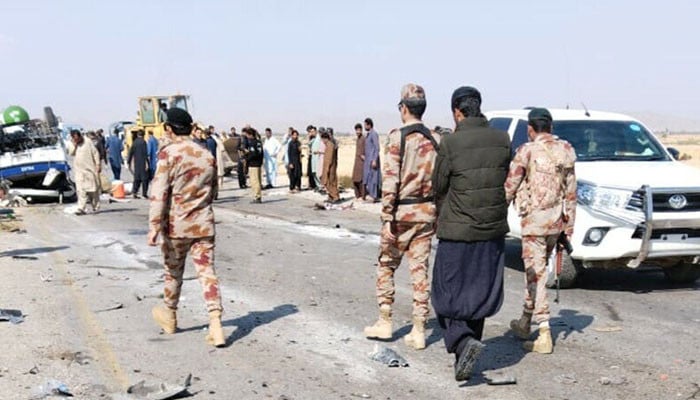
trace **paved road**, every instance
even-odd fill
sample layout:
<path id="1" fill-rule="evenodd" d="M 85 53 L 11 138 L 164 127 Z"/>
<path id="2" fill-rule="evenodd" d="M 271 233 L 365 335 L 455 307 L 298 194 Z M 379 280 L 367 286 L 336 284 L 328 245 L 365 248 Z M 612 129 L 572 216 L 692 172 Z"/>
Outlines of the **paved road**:
<path id="1" fill-rule="evenodd" d="M 251 205 L 245 191 L 231 189 L 228 182 L 216 206 L 217 232 L 216 264 L 222 281 L 225 311 L 224 321 L 230 347 L 215 350 L 204 343 L 206 320 L 200 289 L 191 268 L 187 272 L 179 318 L 182 331 L 175 335 L 162 335 L 150 319 L 150 308 L 157 303 L 161 288 L 161 257 L 156 249 L 145 246 L 147 202 L 142 200 L 106 205 L 100 214 L 77 217 L 64 214 L 60 206 L 43 205 L 22 210 L 27 235 L 0 233 L 0 308 L 20 308 L 27 316 L 19 326 L 0 321 L 0 399 L 27 399 L 50 377 L 65 382 L 79 399 L 120 398 L 127 387 L 141 380 L 181 383 L 188 374 L 194 375 L 190 391 L 197 399 L 365 399 L 685 399 L 700 398 L 700 340 L 699 281 L 689 287 L 668 284 L 660 272 L 600 271 L 589 273 L 579 289 L 563 291 L 561 304 L 552 306 L 556 352 L 550 356 L 525 354 L 507 328 L 510 319 L 519 315 L 523 277 L 517 241 L 508 242 L 505 303 L 500 313 L 486 322 L 485 342 L 488 346 L 478 366 L 478 370 L 503 369 L 517 376 L 518 385 L 488 387 L 480 376 L 461 386 L 453 380 L 452 359 L 445 352 L 434 318 L 429 321 L 429 348 L 419 352 L 408 349 L 400 338 L 410 330 L 410 286 L 406 268 L 398 270 L 395 339 L 383 344 L 402 354 L 411 364 L 408 368 L 390 369 L 368 358 L 376 343 L 362 337 L 362 328 L 377 317 L 373 294 L 379 225 L 376 205 L 359 204 L 354 211 L 315 211 L 313 193 L 289 196 L 283 188 L 265 192 L 263 205 Z M 29 256 L 37 259 L 17 259 L 12 256 Z M 28 373 L 36 365 L 38 374 Z"/>

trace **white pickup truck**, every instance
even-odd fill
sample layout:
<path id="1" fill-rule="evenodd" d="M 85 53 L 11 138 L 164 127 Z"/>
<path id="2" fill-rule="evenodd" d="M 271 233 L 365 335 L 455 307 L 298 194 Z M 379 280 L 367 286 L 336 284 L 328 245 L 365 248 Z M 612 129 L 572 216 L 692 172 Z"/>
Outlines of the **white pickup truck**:
<path id="1" fill-rule="evenodd" d="M 553 133 L 572 144 L 576 151 L 577 213 L 572 241 L 573 253 L 568 256 L 564 254 L 563 270 L 560 279 L 561 288 L 573 286 L 578 275 L 588 268 L 638 268 L 642 266 L 661 267 L 668 278 L 675 282 L 693 282 L 700 277 L 700 170 L 676 161 L 678 153 L 674 148 L 666 149 L 642 123 L 626 115 L 595 111 L 550 109 L 553 119 Z M 527 140 L 527 121 L 528 109 L 487 112 L 490 126 L 509 132 L 511 137 L 513 152 Z M 520 220 L 512 206 L 508 218 L 512 236 L 520 237 Z M 547 269 L 553 270 L 554 254 Z"/>

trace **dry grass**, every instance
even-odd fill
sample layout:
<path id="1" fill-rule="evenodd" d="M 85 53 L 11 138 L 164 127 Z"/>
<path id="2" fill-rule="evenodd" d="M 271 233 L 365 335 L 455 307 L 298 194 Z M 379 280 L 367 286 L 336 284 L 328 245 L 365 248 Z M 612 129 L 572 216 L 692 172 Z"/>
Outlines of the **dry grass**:
<path id="1" fill-rule="evenodd" d="M 663 135 L 659 138 L 664 145 L 668 147 L 675 147 L 681 154 L 680 159 L 687 164 L 696 167 L 700 167 L 700 135 L 694 134 L 672 134 L 670 135 Z"/>

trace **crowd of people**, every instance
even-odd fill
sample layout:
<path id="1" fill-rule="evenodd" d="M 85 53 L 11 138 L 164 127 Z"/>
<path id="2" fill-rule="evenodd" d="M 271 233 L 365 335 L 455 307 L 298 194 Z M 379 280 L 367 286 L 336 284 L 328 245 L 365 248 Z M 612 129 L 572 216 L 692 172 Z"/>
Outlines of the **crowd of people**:
<path id="1" fill-rule="evenodd" d="M 575 218 L 576 188 L 574 169 L 575 154 L 570 144 L 552 135 L 552 116 L 547 109 L 533 107 L 528 116 L 529 143 L 520 146 L 513 156 L 508 133 L 491 128 L 481 110 L 481 93 L 473 87 L 460 87 L 452 94 L 451 111 L 456 126 L 453 133 L 427 128 L 421 119 L 427 104 L 423 87 L 409 83 L 401 89 L 399 110 L 402 127 L 389 132 L 381 167 L 379 138 L 370 117 L 354 127 L 356 136 L 352 179 L 355 198 L 381 203 L 380 249 L 376 274 L 377 321 L 363 330 L 367 338 L 388 339 L 393 336 L 392 315 L 395 291 L 394 274 L 406 254 L 413 288 L 413 325 L 404 342 L 417 351 L 426 347 L 425 328 L 431 302 L 448 352 L 455 355 L 455 380 L 467 380 L 484 345 L 481 341 L 485 319 L 498 312 L 503 302 L 503 271 L 508 205 L 514 203 L 522 219 L 526 289 L 522 315 L 509 325 L 518 338 L 530 339 L 532 320 L 539 325 L 538 338 L 523 343 L 526 350 L 547 355 L 553 351 L 546 291 L 546 264 L 561 235 L 571 238 Z M 161 236 L 165 267 L 165 303 L 152 309 L 155 321 L 166 333 L 176 333 L 176 313 L 186 254 L 191 254 L 203 288 L 210 319 L 208 342 L 216 346 L 224 345 L 221 317 L 222 308 L 217 279 L 213 266 L 214 222 L 212 205 L 225 172 L 224 153 L 235 163 L 240 187 L 245 189 L 249 176 L 254 203 L 262 203 L 262 174 L 265 170 L 265 188 L 274 188 L 279 157 L 287 170 L 290 194 L 302 190 L 302 173 L 305 165 L 309 188 L 327 195 L 327 202 L 338 202 L 338 144 L 332 128 L 307 126 L 307 158 L 305 164 L 299 132 L 291 126 L 280 142 L 268 127 L 263 138 L 252 126 L 245 126 L 240 137 L 232 127 L 230 134 L 216 134 L 214 128 L 195 123 L 185 109 L 168 109 L 164 135 L 158 147 L 156 139 L 137 131 L 126 160 L 134 176 L 133 194 L 136 198 L 140 187 L 146 196 L 150 182 L 149 246 Z M 102 164 L 111 164 L 115 179 L 120 176 L 122 143 L 113 137 L 103 140 L 100 132 L 89 133 L 87 142 L 77 130 L 71 136 L 81 213 L 88 204 L 97 209 Z M 428 279 L 432 236 L 438 239 L 432 283 Z"/>

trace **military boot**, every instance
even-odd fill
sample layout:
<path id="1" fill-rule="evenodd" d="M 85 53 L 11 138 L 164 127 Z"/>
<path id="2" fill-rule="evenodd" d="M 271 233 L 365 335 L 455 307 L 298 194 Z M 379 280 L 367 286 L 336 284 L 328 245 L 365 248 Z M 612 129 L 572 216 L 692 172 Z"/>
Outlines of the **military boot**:
<path id="1" fill-rule="evenodd" d="M 406 345 L 413 348 L 417 350 L 421 350 L 426 347 L 425 338 L 425 317 L 413 317 L 413 326 L 411 332 L 407 335 L 404 338 Z"/>
<path id="2" fill-rule="evenodd" d="M 376 323 L 372 326 L 365 327 L 364 330 L 365 335 L 367 338 L 390 339 L 392 338 L 392 333 L 391 306 L 386 304 L 380 306 L 380 313 L 379 318 Z"/>
<path id="3" fill-rule="evenodd" d="M 539 334 L 538 338 L 534 341 L 528 341 L 523 344 L 524 349 L 528 351 L 544 354 L 551 354 L 553 351 L 553 344 L 550 327 L 540 327 L 539 330 Z"/>
<path id="4" fill-rule="evenodd" d="M 176 332 L 177 328 L 176 311 L 167 307 L 163 305 L 158 305 L 160 306 L 155 306 L 152 310 L 152 315 L 157 324 L 162 328 L 165 333 L 169 334 L 173 334 Z"/>
<path id="5" fill-rule="evenodd" d="M 222 326 L 221 316 L 222 314 L 220 310 L 209 311 L 209 330 L 206 339 L 207 343 L 216 347 L 223 347 L 226 343 Z"/>
<path id="6" fill-rule="evenodd" d="M 519 320 L 511 320 L 510 325 L 511 330 L 515 333 L 517 337 L 524 340 L 528 339 L 531 333 L 531 322 L 532 314 L 523 313 Z"/>

